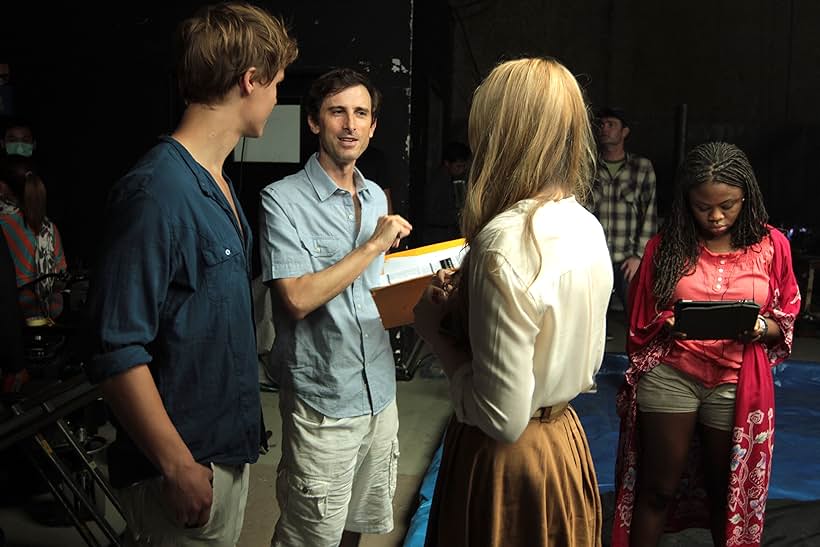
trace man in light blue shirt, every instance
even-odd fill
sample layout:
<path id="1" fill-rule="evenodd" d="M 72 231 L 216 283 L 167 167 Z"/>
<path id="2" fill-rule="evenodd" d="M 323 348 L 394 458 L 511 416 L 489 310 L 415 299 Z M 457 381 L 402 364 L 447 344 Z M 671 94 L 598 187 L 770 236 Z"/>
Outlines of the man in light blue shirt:
<path id="1" fill-rule="evenodd" d="M 364 75 L 348 69 L 335 69 L 312 83 L 306 101 L 309 128 L 318 136 L 319 150 L 298 173 L 268 186 L 261 193 L 262 208 L 260 233 L 263 279 L 271 288 L 276 339 L 271 352 L 271 368 L 279 384 L 283 437 L 277 484 L 277 497 L 282 513 L 274 532 L 272 546 L 357 546 L 361 533 L 387 533 L 393 528 L 392 499 L 395 489 L 398 451 L 394 364 L 391 347 L 369 290 L 377 284 L 386 252 L 410 233 L 412 226 L 399 215 L 387 215 L 387 198 L 379 186 L 365 178 L 354 165 L 374 134 L 381 95 Z"/>

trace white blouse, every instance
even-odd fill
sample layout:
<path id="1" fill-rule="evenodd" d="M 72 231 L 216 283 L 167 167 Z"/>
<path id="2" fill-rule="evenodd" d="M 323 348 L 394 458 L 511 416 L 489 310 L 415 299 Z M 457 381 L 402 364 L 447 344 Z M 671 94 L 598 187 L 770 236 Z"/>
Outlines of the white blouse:
<path id="1" fill-rule="evenodd" d="M 606 337 L 606 312 L 613 284 L 613 272 L 604 234 L 599 221 L 571 196 L 560 201 L 546 203 L 535 213 L 533 227 L 541 257 L 540 270 L 536 249 L 524 233 L 527 212 L 536 204 L 533 200 L 525 200 L 491 220 L 471 243 L 469 271 L 469 336 L 473 359 L 450 377 L 450 391 L 457 417 L 461 422 L 477 426 L 490 437 L 512 443 L 520 437 L 533 413 L 539 408 L 567 402 L 592 387 L 595 375 L 601 365 Z"/>

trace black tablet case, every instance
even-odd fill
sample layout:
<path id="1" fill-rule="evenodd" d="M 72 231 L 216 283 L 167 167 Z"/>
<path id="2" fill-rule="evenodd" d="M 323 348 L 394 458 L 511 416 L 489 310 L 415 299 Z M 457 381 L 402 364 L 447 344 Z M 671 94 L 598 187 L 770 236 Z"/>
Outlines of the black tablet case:
<path id="1" fill-rule="evenodd" d="M 744 331 L 754 329 L 760 309 L 756 303 L 748 300 L 736 301 L 698 301 L 680 300 L 675 303 L 675 330 L 687 334 L 687 339 L 702 340 L 734 339 Z"/>

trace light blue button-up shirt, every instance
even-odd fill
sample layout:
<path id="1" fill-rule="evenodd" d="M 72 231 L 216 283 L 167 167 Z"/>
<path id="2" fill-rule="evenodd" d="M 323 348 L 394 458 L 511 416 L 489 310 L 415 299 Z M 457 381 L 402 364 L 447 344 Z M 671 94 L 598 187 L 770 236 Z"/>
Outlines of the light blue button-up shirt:
<path id="1" fill-rule="evenodd" d="M 389 338 L 382 324 L 370 290 L 378 284 L 384 260 L 383 254 L 371 263 L 349 287 L 301 320 L 294 320 L 281 307 L 277 296 L 273 295 L 273 314 L 276 336 L 270 355 L 272 368 L 282 388 L 293 390 L 302 400 L 326 416 L 337 418 L 377 414 L 395 398 L 395 369 Z M 338 187 L 320 165 L 316 153 L 299 172 L 267 186 L 261 192 L 260 243 L 263 281 L 296 277 L 321 271 L 336 263 L 371 237 L 379 217 L 387 214 L 386 196 L 380 187 L 355 170 L 354 179 L 361 204 L 361 224 L 357 234 L 355 210 L 351 193 Z"/>

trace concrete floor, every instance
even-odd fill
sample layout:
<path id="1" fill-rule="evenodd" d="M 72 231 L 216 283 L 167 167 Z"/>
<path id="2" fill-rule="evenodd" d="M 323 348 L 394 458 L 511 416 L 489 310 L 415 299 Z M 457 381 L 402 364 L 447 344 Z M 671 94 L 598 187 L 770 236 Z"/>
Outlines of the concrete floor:
<path id="1" fill-rule="evenodd" d="M 395 526 L 393 533 L 382 536 L 364 536 L 360 547 L 401 546 L 410 519 L 415 509 L 416 494 L 450 414 L 446 380 L 439 378 L 425 378 L 419 373 L 410 381 L 399 382 L 397 395 L 400 418 L 400 451 L 398 486 L 394 502 Z M 262 392 L 262 398 L 266 424 L 272 432 L 270 451 L 251 467 L 251 482 L 244 526 L 239 543 L 240 547 L 268 546 L 279 511 L 275 497 L 276 468 L 280 455 L 281 424 L 278 409 L 278 394 Z M 6 534 L 6 547 L 82 547 L 86 545 L 73 527 L 47 527 L 38 525 L 30 515 L 18 507 L 0 508 L 0 527 Z M 107 504 L 105 513 L 115 530 L 122 531 L 124 524 L 114 508 Z M 90 524 L 103 546 L 107 544 L 94 524 Z"/>
<path id="2" fill-rule="evenodd" d="M 399 439 L 401 452 L 397 492 L 394 503 L 395 515 L 395 530 L 386 536 L 364 536 L 361 547 L 394 547 L 402 545 L 404 535 L 413 512 L 418 488 L 451 412 L 445 379 L 424 377 L 421 369 L 411 381 L 398 382 L 398 404 L 400 419 Z M 275 500 L 275 472 L 281 449 L 277 441 L 281 437 L 278 410 L 278 397 L 276 393 L 262 393 L 263 407 L 268 428 L 272 430 L 271 449 L 251 470 L 252 477 L 244 527 L 239 543 L 240 547 L 267 547 L 279 510 Z M 85 544 L 74 528 L 46 527 L 38 526 L 23 510 L 13 508 L 0 508 L 0 527 L 6 531 L 7 547 L 81 547 Z M 799 337 L 794 346 L 793 359 L 820 362 L 820 337 Z M 607 343 L 607 351 L 620 352 L 624 351 L 625 330 L 622 312 L 612 312 L 610 318 L 609 332 L 613 339 Z M 122 524 L 113 508 L 106 511 L 116 529 L 121 529 Z"/>

